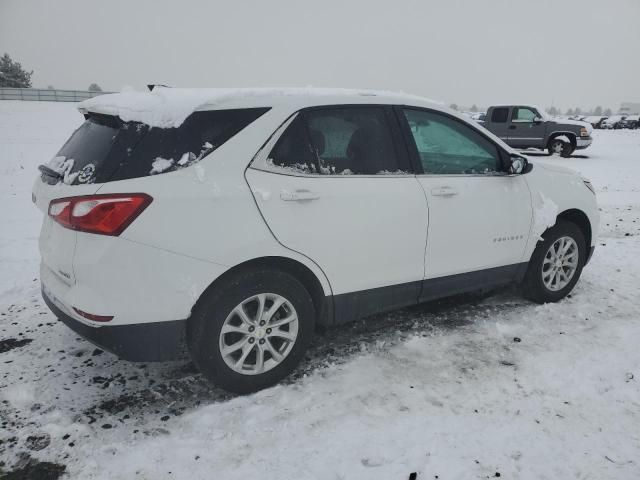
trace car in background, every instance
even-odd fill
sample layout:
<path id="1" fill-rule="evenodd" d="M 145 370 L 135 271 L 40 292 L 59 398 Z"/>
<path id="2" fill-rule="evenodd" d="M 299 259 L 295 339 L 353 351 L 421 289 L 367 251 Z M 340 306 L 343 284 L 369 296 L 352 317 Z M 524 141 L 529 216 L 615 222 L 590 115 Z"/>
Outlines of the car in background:
<path id="1" fill-rule="evenodd" d="M 558 154 L 568 158 L 576 149 L 584 149 L 590 146 L 592 142 L 591 133 L 593 129 L 589 123 L 569 120 L 554 119 L 550 117 L 541 109 L 534 106 L 518 105 L 489 106 L 483 126 L 496 135 L 513 148 L 521 149 L 534 148 L 547 150 L 549 155 Z"/>
<path id="2" fill-rule="evenodd" d="M 629 115 L 624 119 L 622 120 L 618 123 L 618 127 L 622 129 L 636 129 L 640 128 L 640 115 Z"/>
<path id="3" fill-rule="evenodd" d="M 486 117 L 486 113 L 484 112 L 476 112 L 471 115 L 471 119 L 477 122 L 484 122 Z"/>
<path id="4" fill-rule="evenodd" d="M 622 128 L 621 122 L 628 117 L 625 115 L 613 115 L 602 122 L 601 127 L 603 129 L 618 129 Z"/>
<path id="5" fill-rule="evenodd" d="M 587 122 L 587 123 L 591 124 L 594 129 L 598 129 L 602 128 L 602 123 L 609 117 L 607 116 L 602 116 L 592 115 L 594 116 L 589 116 L 585 117 L 583 121 Z"/>
<path id="6" fill-rule="evenodd" d="M 125 359 L 141 361 L 166 360 L 181 356 L 185 346 L 198 369 L 214 384 L 233 392 L 247 393 L 271 386 L 292 372 L 302 360 L 318 326 L 326 327 L 454 294 L 512 284 L 520 285 L 525 296 L 539 303 L 560 301 L 573 290 L 595 247 L 599 216 L 593 185 L 574 171 L 541 161 L 534 164 L 478 124 L 446 108 L 415 96 L 378 92 L 322 89 L 236 90 L 156 89 L 152 91 L 101 95 L 78 105 L 85 120 L 34 182 L 33 201 L 44 214 L 40 240 L 42 297 L 57 317 L 78 334 Z"/>

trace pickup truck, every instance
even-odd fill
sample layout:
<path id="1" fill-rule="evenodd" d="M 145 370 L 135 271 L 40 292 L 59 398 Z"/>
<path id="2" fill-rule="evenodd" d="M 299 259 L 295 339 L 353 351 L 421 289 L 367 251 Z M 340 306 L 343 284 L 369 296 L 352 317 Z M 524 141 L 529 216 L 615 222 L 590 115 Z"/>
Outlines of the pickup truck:
<path id="1" fill-rule="evenodd" d="M 593 129 L 591 125 L 585 122 L 566 120 L 555 120 L 549 117 L 540 109 L 534 106 L 518 105 L 491 106 L 487 111 L 485 119 L 482 125 L 500 138 L 511 147 L 519 149 L 535 148 L 547 150 L 549 155 L 558 154 L 568 158 L 576 149 L 584 149 L 590 146 L 592 142 L 591 133 Z"/>

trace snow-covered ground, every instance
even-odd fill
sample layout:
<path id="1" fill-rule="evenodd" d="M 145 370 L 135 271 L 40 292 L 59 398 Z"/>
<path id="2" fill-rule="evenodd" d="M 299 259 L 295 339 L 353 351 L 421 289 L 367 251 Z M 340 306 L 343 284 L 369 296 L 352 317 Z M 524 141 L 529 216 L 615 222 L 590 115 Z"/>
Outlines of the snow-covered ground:
<path id="1" fill-rule="evenodd" d="M 164 364 L 131 364 L 97 349 L 57 322 L 39 296 L 37 239 L 41 215 L 30 202 L 30 191 L 38 163 L 48 160 L 82 119 L 71 104 L 2 101 L 0 105 L 0 431 L 0 477 L 15 478 L 55 478 L 64 468 L 69 478 L 162 479 L 406 479 L 415 471 L 417 479 L 523 478 L 640 479 L 640 163 L 640 131 L 596 131 L 593 146 L 569 159 L 551 160 L 577 169 L 594 182 L 602 208 L 602 228 L 596 252 L 571 297 L 558 304 L 538 306 L 524 301 L 513 291 L 501 291 L 488 298 L 469 296 L 395 312 L 334 330 L 320 337 L 297 373 L 286 383 L 254 395 L 236 398 L 207 385 L 187 360 Z"/>

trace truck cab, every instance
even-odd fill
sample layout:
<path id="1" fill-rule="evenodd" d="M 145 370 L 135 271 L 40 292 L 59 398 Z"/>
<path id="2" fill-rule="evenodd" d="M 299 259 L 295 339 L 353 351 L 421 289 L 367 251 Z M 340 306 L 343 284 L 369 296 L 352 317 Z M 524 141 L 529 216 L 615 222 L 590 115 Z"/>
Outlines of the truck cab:
<path id="1" fill-rule="evenodd" d="M 592 126 L 585 122 L 566 120 L 556 120 L 549 117 L 540 109 L 534 106 L 524 105 L 503 105 L 501 106 L 493 106 L 488 109 L 484 123 L 484 127 L 499 137 L 511 147 L 521 149 L 535 148 L 547 150 L 549 154 L 560 154 L 567 157 L 577 149 L 584 149 L 591 145 L 592 141 L 591 135 Z"/>

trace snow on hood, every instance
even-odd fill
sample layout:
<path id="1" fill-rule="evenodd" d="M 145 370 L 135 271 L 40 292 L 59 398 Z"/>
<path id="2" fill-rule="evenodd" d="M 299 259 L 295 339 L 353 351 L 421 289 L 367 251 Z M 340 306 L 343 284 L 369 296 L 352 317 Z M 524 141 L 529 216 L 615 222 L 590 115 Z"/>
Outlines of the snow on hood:
<path id="1" fill-rule="evenodd" d="M 132 121 L 144 123 L 152 127 L 167 128 L 178 128 L 188 116 L 202 106 L 220 104 L 228 100 L 236 98 L 298 96 L 346 96 L 350 95 L 381 96 L 388 96 L 425 101 L 436 104 L 440 103 L 428 99 L 407 94 L 383 91 L 309 87 L 305 88 L 240 88 L 188 89 L 156 87 L 153 91 L 147 92 L 125 91 L 120 93 L 100 95 L 79 103 L 78 108 L 82 113 L 93 112 L 120 117 L 124 121 Z"/>

